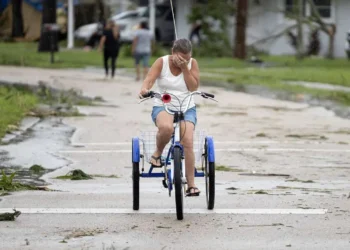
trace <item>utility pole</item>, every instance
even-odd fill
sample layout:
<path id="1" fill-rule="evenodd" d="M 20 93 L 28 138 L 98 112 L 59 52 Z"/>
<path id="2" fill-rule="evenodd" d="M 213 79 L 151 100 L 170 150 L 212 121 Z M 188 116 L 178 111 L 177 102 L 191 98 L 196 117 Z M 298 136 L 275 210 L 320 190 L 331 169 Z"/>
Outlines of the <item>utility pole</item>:
<path id="1" fill-rule="evenodd" d="M 150 30 L 152 33 L 154 37 L 155 35 L 155 0 L 149 0 L 149 7 L 150 11 L 149 14 L 150 12 L 149 25 Z"/>
<path id="2" fill-rule="evenodd" d="M 70 49 L 74 48 L 74 0 L 68 0 L 68 39 L 67 48 Z"/>

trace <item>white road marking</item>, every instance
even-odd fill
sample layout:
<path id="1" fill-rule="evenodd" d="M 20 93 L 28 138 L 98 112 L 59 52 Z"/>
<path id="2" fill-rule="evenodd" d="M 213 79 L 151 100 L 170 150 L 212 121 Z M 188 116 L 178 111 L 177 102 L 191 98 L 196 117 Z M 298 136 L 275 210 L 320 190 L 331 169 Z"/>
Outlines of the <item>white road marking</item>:
<path id="1" fill-rule="evenodd" d="M 19 211 L 23 214 L 176 214 L 176 209 L 140 209 L 139 211 L 135 211 L 131 209 L 105 208 L 16 208 L 17 211 Z M 326 214 L 328 210 L 326 209 L 216 209 L 212 210 L 202 209 L 184 209 L 184 213 L 191 214 L 250 214 L 271 215 L 278 214 L 282 215 L 286 214 L 309 215 L 319 215 Z M 13 212 L 13 208 L 0 208 L 0 213 Z"/>
<path id="2" fill-rule="evenodd" d="M 215 149 L 215 152 L 269 152 L 311 152 L 332 153 L 350 153 L 350 149 L 327 149 L 299 148 L 226 148 L 222 149 Z M 68 154 L 72 153 L 79 154 L 85 154 L 114 153 L 130 153 L 133 151 L 129 150 L 61 150 L 63 151 L 59 151 L 59 153 Z"/>
<path id="3" fill-rule="evenodd" d="M 287 141 L 289 140 L 283 141 L 276 141 L 272 140 L 260 141 L 253 141 L 255 140 L 249 141 L 215 141 L 214 139 L 214 144 L 308 144 L 312 145 L 329 144 L 333 144 L 328 142 L 314 141 Z M 73 143 L 72 146 L 112 146 L 127 145 L 131 145 L 131 141 L 129 142 L 101 142 L 83 143 L 85 142 L 77 143 Z"/>

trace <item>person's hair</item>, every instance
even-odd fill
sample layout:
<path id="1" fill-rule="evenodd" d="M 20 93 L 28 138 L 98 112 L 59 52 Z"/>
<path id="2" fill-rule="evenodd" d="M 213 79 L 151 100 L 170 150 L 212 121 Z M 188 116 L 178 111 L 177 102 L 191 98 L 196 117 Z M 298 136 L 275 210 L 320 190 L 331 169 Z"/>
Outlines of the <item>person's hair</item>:
<path id="1" fill-rule="evenodd" d="M 140 28 L 143 29 L 148 29 L 148 22 L 146 21 L 142 21 L 140 24 Z"/>
<path id="2" fill-rule="evenodd" d="M 111 19 L 107 21 L 109 22 L 106 23 L 106 29 L 113 29 L 115 25 L 114 21 Z"/>
<path id="3" fill-rule="evenodd" d="M 191 42 L 188 39 L 182 38 L 174 41 L 172 49 L 173 52 L 179 52 L 185 54 L 191 53 L 192 51 L 192 46 Z"/>

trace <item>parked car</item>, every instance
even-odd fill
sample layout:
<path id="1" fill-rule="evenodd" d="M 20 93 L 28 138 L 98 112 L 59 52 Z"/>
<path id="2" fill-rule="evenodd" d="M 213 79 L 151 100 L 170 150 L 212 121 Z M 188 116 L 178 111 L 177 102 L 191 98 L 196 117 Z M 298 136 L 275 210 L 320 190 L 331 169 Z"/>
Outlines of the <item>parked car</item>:
<path id="1" fill-rule="evenodd" d="M 76 30 L 74 34 L 75 38 L 83 40 L 87 43 L 91 40 L 91 37 L 97 33 L 100 28 L 101 30 L 101 23 L 93 23 L 91 24 L 83 25 Z M 120 20 L 131 18 L 135 18 L 139 16 L 139 10 L 134 10 L 130 11 L 126 11 L 116 15 L 115 15 L 110 18 L 116 22 Z"/>
<path id="2" fill-rule="evenodd" d="M 149 21 L 149 7 L 139 7 L 137 10 L 124 12 L 110 18 L 113 19 L 119 27 L 120 31 L 121 41 L 123 43 L 131 43 L 133 39 L 135 30 L 138 28 L 139 24 L 143 21 Z M 170 6 L 168 5 L 158 4 L 160 5 L 156 5 L 156 16 L 155 39 L 160 42 L 169 43 L 173 41 L 175 37 L 174 33 L 174 29 L 172 13 Z M 86 42 L 91 41 L 91 37 L 98 31 L 99 27 L 99 23 L 95 23 L 82 26 L 76 30 L 75 35 L 76 38 L 85 40 Z"/>
<path id="3" fill-rule="evenodd" d="M 169 5 L 160 4 L 156 6 L 155 13 L 156 11 L 155 29 L 155 37 L 156 41 L 166 43 L 171 43 L 175 38 L 174 26 L 172 13 L 171 9 Z M 149 7 L 140 8 L 139 17 L 134 19 L 133 20 L 135 24 L 130 30 L 130 25 L 125 28 L 125 34 L 124 37 L 122 32 L 121 37 L 127 41 L 132 41 L 132 34 L 137 27 L 140 22 L 145 21 L 149 21 L 150 10 Z M 123 22 L 118 21 L 119 25 Z M 131 19 L 129 19 L 123 21 L 126 22 Z M 174 13 L 176 13 L 175 11 L 174 9 Z"/>

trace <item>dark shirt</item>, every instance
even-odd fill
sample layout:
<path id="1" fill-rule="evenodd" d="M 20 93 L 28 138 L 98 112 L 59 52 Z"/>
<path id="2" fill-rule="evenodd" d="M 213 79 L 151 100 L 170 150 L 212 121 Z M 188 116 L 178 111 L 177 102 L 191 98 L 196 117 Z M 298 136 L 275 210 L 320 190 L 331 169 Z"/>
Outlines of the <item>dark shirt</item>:
<path id="1" fill-rule="evenodd" d="M 103 34 L 106 38 L 104 46 L 105 50 L 114 51 L 120 50 L 119 49 L 119 34 L 117 39 L 115 39 L 115 38 L 112 30 L 104 30 Z"/>

